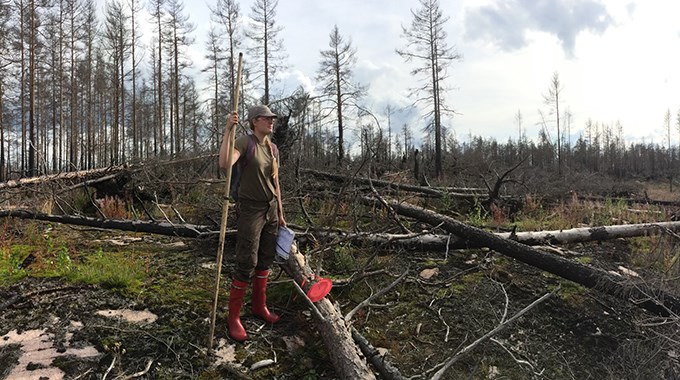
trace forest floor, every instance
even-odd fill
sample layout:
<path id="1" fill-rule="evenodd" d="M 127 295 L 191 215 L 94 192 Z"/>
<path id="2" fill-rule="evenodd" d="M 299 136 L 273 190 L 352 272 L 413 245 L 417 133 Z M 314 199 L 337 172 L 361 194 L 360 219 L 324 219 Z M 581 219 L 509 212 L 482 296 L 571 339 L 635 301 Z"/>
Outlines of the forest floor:
<path id="1" fill-rule="evenodd" d="M 337 379 L 308 309 L 287 276 L 276 267 L 270 277 L 268 304 L 283 317 L 276 325 L 267 325 L 252 316 L 247 302 L 241 317 L 251 339 L 237 344 L 226 335 L 226 315 L 229 275 L 233 266 L 233 241 L 227 241 L 213 353 L 206 353 L 214 286 L 216 240 L 185 239 L 79 227 L 7 218 L 0 223 L 0 379 L 222 379 Z M 340 243 L 314 259 L 336 283 L 329 297 L 344 314 L 408 270 L 408 276 L 398 286 L 355 315 L 351 323 L 406 377 L 429 378 L 442 362 L 548 292 L 555 294 L 503 330 L 462 357 L 445 373 L 445 379 L 680 379 L 680 320 L 656 317 L 633 304 L 578 285 L 483 248 L 448 252 L 418 252 L 395 248 L 356 247 Z M 638 276 L 662 285 L 672 294 L 678 294 L 677 236 L 662 236 L 577 244 L 565 248 L 570 259 L 627 276 Z M 671 211 L 648 210 L 658 221 L 670 219 Z M 606 206 L 636 215 L 625 205 L 599 205 L 602 213 L 610 212 Z M 541 210 L 542 218 L 554 218 L 555 211 Z M 302 245 L 302 252 L 318 247 Z M 584 210 L 594 210 L 594 204 L 586 204 Z M 365 276 L 351 277 L 360 270 Z"/>

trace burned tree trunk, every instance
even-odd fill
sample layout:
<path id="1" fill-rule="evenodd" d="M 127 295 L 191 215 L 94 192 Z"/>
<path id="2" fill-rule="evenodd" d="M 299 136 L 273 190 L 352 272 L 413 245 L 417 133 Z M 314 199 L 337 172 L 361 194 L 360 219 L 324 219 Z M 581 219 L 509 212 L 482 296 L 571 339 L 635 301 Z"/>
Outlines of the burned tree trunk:
<path id="1" fill-rule="evenodd" d="M 576 228 L 556 231 L 532 231 L 512 233 L 493 233 L 492 235 L 505 239 L 510 239 L 529 246 L 550 244 L 555 245 L 596 241 L 604 241 L 613 239 L 652 235 L 665 230 L 675 232 L 680 231 L 680 222 L 659 222 L 652 223 Z M 48 221 L 76 225 L 136 232 L 147 232 L 161 235 L 191 238 L 209 238 L 217 236 L 219 232 L 209 225 L 177 224 L 162 222 L 135 220 L 103 219 L 79 216 L 46 214 L 22 209 L 0 210 L 0 217 L 13 217 Z M 455 236 L 425 233 L 400 234 L 358 233 L 327 231 L 314 231 L 315 235 L 330 238 L 340 238 L 354 244 L 370 243 L 374 244 L 398 246 L 409 249 L 424 250 L 438 250 L 447 249 L 452 250 L 485 247 L 483 243 Z M 229 230 L 227 236 L 235 234 L 235 230 Z"/>
<path id="2" fill-rule="evenodd" d="M 680 222 L 659 222 L 651 223 L 575 228 L 563 230 L 489 233 L 504 239 L 510 239 L 526 245 L 533 246 L 550 244 L 554 245 L 611 240 L 619 238 L 626 238 L 651 235 L 668 231 L 675 232 L 680 231 Z M 372 233 L 349 233 L 326 231 L 315 231 L 314 235 L 332 238 L 341 238 L 355 244 L 368 243 L 403 247 L 407 249 L 426 250 L 440 250 L 447 249 L 452 250 L 485 247 L 480 241 L 472 241 L 457 236 L 426 233 L 396 234 Z"/>
<path id="3" fill-rule="evenodd" d="M 75 181 L 96 178 L 120 173 L 127 170 L 125 167 L 119 166 L 113 166 L 105 168 L 79 171 L 54 174 L 37 177 L 24 178 L 17 180 L 11 180 L 6 182 L 0 183 L 0 190 L 12 188 L 16 188 L 28 185 L 39 185 L 54 181 Z"/>
<path id="4" fill-rule="evenodd" d="M 323 340 L 332 363 L 340 379 L 374 379 L 375 375 L 370 370 L 365 360 L 360 357 L 358 347 L 354 344 L 351 332 L 340 313 L 326 297 L 313 304 L 318 313 L 312 313 L 316 320 L 317 328 Z M 296 283 L 302 284 L 303 291 L 307 291 L 315 276 L 302 255 L 297 251 L 297 247 L 293 245 L 288 260 L 281 264 L 282 269 L 292 277 Z"/>
<path id="5" fill-rule="evenodd" d="M 474 199 L 480 196 L 473 192 L 469 192 L 469 189 L 459 189 L 461 192 L 456 192 L 457 188 L 446 189 L 442 189 L 397 183 L 388 181 L 372 179 L 360 177 L 352 177 L 319 171 L 308 169 L 300 169 L 301 173 L 309 174 L 319 178 L 342 183 L 352 181 L 358 183 L 367 185 L 371 183 L 375 186 L 390 188 L 422 194 L 437 198 L 447 195 L 452 197 L 468 199 Z M 478 189 L 471 189 L 474 191 Z"/>
<path id="6" fill-rule="evenodd" d="M 500 237 L 458 221 L 454 219 L 414 205 L 393 201 L 389 201 L 390 206 L 399 214 L 417 219 L 442 228 L 469 241 L 478 243 L 510 257 L 577 283 L 629 301 L 649 311 L 662 316 L 668 316 L 672 314 L 680 314 L 680 300 L 658 289 L 652 289 L 644 284 L 633 282 L 627 279 L 618 278 L 611 274 L 604 271 L 574 262 L 558 256 L 546 253 L 518 242 Z M 375 203 L 372 199 L 364 198 L 365 202 Z"/>
<path id="7" fill-rule="evenodd" d="M 155 222 L 136 220 L 102 219 L 88 217 L 65 215 L 57 215 L 47 214 L 25 210 L 0 210 L 0 217 L 16 217 L 24 219 L 33 219 L 67 224 L 109 229 L 113 229 L 136 232 L 144 232 L 171 236 L 195 238 L 210 236 L 220 233 L 204 225 L 182 224 L 176 224 L 161 222 Z M 230 234 L 234 234 L 233 230 Z"/>

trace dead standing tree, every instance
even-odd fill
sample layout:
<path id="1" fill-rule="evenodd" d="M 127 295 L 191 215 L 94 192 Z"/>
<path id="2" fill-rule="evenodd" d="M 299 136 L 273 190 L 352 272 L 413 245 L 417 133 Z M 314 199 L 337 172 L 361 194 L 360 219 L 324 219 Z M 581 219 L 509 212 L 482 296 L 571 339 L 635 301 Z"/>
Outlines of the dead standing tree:
<path id="1" fill-rule="evenodd" d="M 347 118 L 347 107 L 357 102 L 365 93 L 365 87 L 353 81 L 353 71 L 357 60 L 356 55 L 357 50 L 352 45 L 350 40 L 346 40 L 339 32 L 336 24 L 330 34 L 329 49 L 321 51 L 321 59 L 316 79 L 320 82 L 322 96 L 321 101 L 327 105 L 329 114 L 335 111 L 335 116 L 338 128 L 338 165 L 341 165 L 345 157 L 344 146 L 344 122 Z"/>
<path id="2" fill-rule="evenodd" d="M 443 138 L 442 115 L 454 113 L 446 106 L 444 97 L 447 87 L 445 82 L 448 78 L 447 70 L 453 62 L 461 59 L 460 55 L 452 48 L 448 46 L 447 39 L 446 24 L 450 17 L 444 17 L 438 0 L 419 0 L 421 7 L 417 10 L 410 10 L 413 18 L 409 28 L 402 26 L 402 34 L 406 41 L 406 47 L 395 51 L 407 62 L 414 62 L 417 66 L 410 72 L 415 76 L 422 76 L 423 84 L 412 90 L 417 103 L 423 103 L 430 108 L 425 115 L 427 119 L 431 118 L 431 122 L 435 138 L 435 175 L 439 178 L 442 174 L 442 142 Z"/>
<path id="3" fill-rule="evenodd" d="M 487 180 L 482 177 L 486 186 L 488 190 L 488 198 L 486 202 L 489 206 L 495 204 L 499 201 L 501 197 L 500 192 L 504 184 L 511 182 L 515 182 L 515 180 L 508 177 L 511 173 L 517 169 L 526 161 L 529 156 L 527 156 L 515 165 L 506 171 L 501 175 L 496 174 L 496 181 L 493 187 L 491 187 Z"/>

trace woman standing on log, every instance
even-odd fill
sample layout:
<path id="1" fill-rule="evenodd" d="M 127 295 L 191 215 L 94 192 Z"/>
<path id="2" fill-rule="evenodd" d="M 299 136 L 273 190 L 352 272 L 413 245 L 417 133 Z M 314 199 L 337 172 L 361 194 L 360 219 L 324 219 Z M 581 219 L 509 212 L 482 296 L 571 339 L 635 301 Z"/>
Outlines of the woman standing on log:
<path id="1" fill-rule="evenodd" d="M 278 315 L 269 311 L 266 305 L 266 286 L 270 267 L 274 260 L 278 227 L 286 225 L 283 213 L 278 175 L 278 150 L 270 139 L 277 116 L 266 105 L 257 105 L 248 109 L 248 121 L 253 134 L 236 138 L 231 162 L 241 166 L 236 205 L 238 216 L 237 224 L 236 267 L 233 275 L 229 301 L 228 318 L 228 329 L 230 337 L 240 342 L 245 341 L 248 337 L 240 319 L 240 312 L 247 287 L 252 280 L 252 313 L 269 323 L 276 323 L 279 319 Z M 233 112 L 229 118 L 219 153 L 219 166 L 225 170 L 228 164 L 229 138 L 231 129 L 237 125 L 239 118 L 238 113 Z M 238 163 L 239 158 L 246 161 Z"/>

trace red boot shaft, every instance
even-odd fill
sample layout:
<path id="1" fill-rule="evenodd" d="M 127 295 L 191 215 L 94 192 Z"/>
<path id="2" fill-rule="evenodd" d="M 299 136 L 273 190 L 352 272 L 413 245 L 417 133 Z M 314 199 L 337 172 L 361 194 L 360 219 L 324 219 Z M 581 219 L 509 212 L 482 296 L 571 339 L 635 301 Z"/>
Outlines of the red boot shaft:
<path id="1" fill-rule="evenodd" d="M 248 283 L 233 279 L 230 293 L 228 315 L 228 328 L 229 336 L 235 340 L 241 342 L 245 341 L 248 337 L 240 319 L 240 313 L 247 287 L 248 287 Z"/>
<path id="2" fill-rule="evenodd" d="M 266 289 L 269 270 L 262 270 L 260 271 L 256 271 L 252 282 L 253 286 L 252 293 L 252 313 L 269 323 L 275 323 L 279 321 L 280 317 L 276 314 L 269 311 L 266 305 Z"/>

